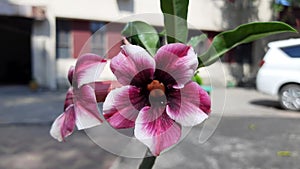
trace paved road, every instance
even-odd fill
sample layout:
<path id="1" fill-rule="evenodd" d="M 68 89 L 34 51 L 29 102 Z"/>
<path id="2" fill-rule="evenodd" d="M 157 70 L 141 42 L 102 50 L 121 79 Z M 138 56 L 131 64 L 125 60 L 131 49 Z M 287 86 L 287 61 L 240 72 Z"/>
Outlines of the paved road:
<path id="1" fill-rule="evenodd" d="M 203 144 L 199 144 L 199 136 L 202 129 L 203 125 L 194 128 L 182 142 L 174 148 L 160 156 L 156 162 L 155 169 L 180 169 L 184 168 L 189 169 L 280 169 L 284 168 L 293 169 L 299 169 L 300 163 L 300 127 L 299 123 L 300 113 L 281 110 L 275 98 L 258 93 L 254 90 L 250 89 L 231 88 L 226 90 L 226 97 L 224 111 L 221 118 L 221 121 L 211 137 Z M 76 132 L 63 143 L 58 143 L 48 135 L 51 122 L 59 115 L 62 109 L 65 91 L 44 91 L 32 92 L 24 86 L 13 86 L 11 87 L 0 87 L 0 169 L 50 169 L 54 168 L 73 169 L 80 169 L 84 168 L 93 169 L 135 169 L 139 162 L 139 159 L 134 159 L 118 157 L 100 148 L 89 139 L 83 131 Z M 217 115 L 215 118 L 220 119 Z M 219 99 L 215 97 L 214 100 Z"/>
<path id="2" fill-rule="evenodd" d="M 224 117 L 222 121 L 212 137 L 208 141 L 203 144 L 198 143 L 198 138 L 201 129 L 200 127 L 194 128 L 187 138 L 186 138 L 178 145 L 158 158 L 155 165 L 154 169 L 229 169 L 299 169 L 300 163 L 299 159 L 300 147 L 300 134 L 299 119 L 282 118 L 238 117 Z M 135 160 L 123 157 L 115 168 L 122 169 L 130 169 L 140 163 L 140 160 Z"/>

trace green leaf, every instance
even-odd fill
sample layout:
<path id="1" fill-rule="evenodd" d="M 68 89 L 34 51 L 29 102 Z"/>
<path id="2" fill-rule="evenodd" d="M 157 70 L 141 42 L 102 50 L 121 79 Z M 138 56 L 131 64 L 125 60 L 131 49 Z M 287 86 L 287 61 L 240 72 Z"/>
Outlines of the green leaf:
<path id="1" fill-rule="evenodd" d="M 210 47 L 205 53 L 198 56 L 199 66 L 200 67 L 206 66 L 210 65 L 218 60 L 220 57 L 231 49 L 241 44 L 248 43 L 258 39 L 266 37 L 270 35 L 286 32 L 297 32 L 296 30 L 287 24 L 280 22 L 272 21 L 274 22 L 255 22 L 241 25 L 235 29 L 223 32 L 215 36 Z"/>
<path id="2" fill-rule="evenodd" d="M 191 47 L 196 48 L 197 45 L 201 42 L 202 42 L 207 39 L 207 36 L 204 34 L 200 34 L 202 35 L 195 36 L 191 38 L 187 44 L 193 46 Z"/>
<path id="3" fill-rule="evenodd" d="M 144 22 L 140 21 L 136 21 L 132 22 L 128 22 L 125 26 L 121 33 L 122 33 L 122 35 L 127 37 L 132 44 L 138 45 L 144 48 L 153 56 L 155 55 L 157 48 L 159 45 L 159 37 L 157 32 L 155 28 L 152 26 Z"/>
<path id="4" fill-rule="evenodd" d="M 164 15 L 164 25 L 166 30 L 168 43 L 172 43 L 179 42 L 186 43 L 188 33 L 187 22 L 187 16 L 189 0 L 160 0 L 161 9 Z"/>

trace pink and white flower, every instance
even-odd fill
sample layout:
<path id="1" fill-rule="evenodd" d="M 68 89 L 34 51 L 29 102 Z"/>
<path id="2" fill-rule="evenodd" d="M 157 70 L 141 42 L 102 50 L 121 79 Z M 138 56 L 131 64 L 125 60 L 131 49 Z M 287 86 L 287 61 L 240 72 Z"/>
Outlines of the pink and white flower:
<path id="1" fill-rule="evenodd" d="M 207 118 L 210 112 L 211 103 L 209 96 L 197 83 L 190 81 L 198 65 L 197 57 L 192 47 L 178 43 L 166 45 L 160 48 L 153 59 L 142 47 L 131 45 L 123 45 L 120 53 L 112 59 L 110 66 L 112 71 L 119 82 L 124 86 L 110 92 L 105 100 L 103 108 L 104 116 L 111 126 L 118 129 L 135 127 L 134 131 L 135 137 L 145 144 L 150 150 L 154 156 L 158 156 L 162 151 L 178 142 L 181 136 L 181 126 L 193 126 L 201 123 Z"/>
<path id="2" fill-rule="evenodd" d="M 105 97 L 111 88 L 112 83 L 108 82 L 97 82 L 97 80 L 100 76 L 106 64 L 106 60 L 99 56 L 92 54 L 86 54 L 78 58 L 75 68 L 71 67 L 69 71 L 68 76 L 69 81 L 72 85 L 67 92 L 64 107 L 64 112 L 56 119 L 52 125 L 50 132 L 51 136 L 55 138 L 60 141 L 62 141 L 68 136 L 72 133 L 76 125 L 79 130 L 89 128 L 101 124 L 103 120 L 100 115 L 100 111 L 98 109 L 97 102 L 103 102 Z"/>

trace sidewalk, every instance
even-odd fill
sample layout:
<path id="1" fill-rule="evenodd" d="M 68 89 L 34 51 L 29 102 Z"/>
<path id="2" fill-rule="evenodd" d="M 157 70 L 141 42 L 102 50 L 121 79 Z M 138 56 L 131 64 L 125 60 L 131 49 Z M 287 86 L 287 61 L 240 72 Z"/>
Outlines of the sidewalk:
<path id="1" fill-rule="evenodd" d="M 42 90 L 33 92 L 26 86 L 0 86 L 0 124 L 23 123 L 49 123 L 53 121 L 58 115 L 62 113 L 66 90 L 56 91 Z"/>

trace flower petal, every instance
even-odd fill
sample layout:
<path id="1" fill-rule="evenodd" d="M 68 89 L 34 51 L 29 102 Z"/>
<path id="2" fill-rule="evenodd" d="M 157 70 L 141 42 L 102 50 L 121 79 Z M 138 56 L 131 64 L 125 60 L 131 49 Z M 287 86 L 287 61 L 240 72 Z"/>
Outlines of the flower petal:
<path id="1" fill-rule="evenodd" d="M 166 111 L 169 116 L 174 120 L 180 124 L 184 126 L 193 126 L 199 124 L 205 120 L 207 118 L 210 111 L 210 98 L 206 91 L 203 90 L 198 84 L 194 82 L 189 82 L 185 87 L 181 89 L 173 89 L 173 91 L 170 91 L 168 98 L 168 104 L 166 108 Z"/>
<path id="2" fill-rule="evenodd" d="M 68 91 L 67 91 L 65 100 L 64 105 L 64 112 L 71 104 L 75 103 L 74 102 L 73 98 L 74 99 L 73 87 L 69 87 Z"/>
<path id="3" fill-rule="evenodd" d="M 56 119 L 53 123 L 50 130 L 50 134 L 51 136 L 59 141 L 63 141 L 66 137 L 73 133 L 73 131 L 75 127 L 75 116 L 74 107 L 75 106 L 71 105 L 64 111 L 66 112 L 63 113 L 58 117 Z"/>
<path id="4" fill-rule="evenodd" d="M 77 61 L 75 68 L 75 73 L 74 75 L 76 79 L 77 85 L 76 87 L 79 88 L 83 85 L 86 84 L 97 81 L 99 79 L 102 72 L 106 64 L 106 60 L 99 56 L 94 54 L 86 54 L 81 56 L 80 56 Z"/>
<path id="5" fill-rule="evenodd" d="M 123 45 L 122 48 L 121 52 L 111 60 L 111 69 L 113 73 L 114 73 L 118 80 L 122 85 L 133 85 L 138 86 L 142 84 L 149 83 L 149 79 L 153 79 L 153 75 L 155 68 L 155 62 L 153 58 L 146 51 L 146 50 L 138 46 L 134 45 Z"/>
<path id="6" fill-rule="evenodd" d="M 68 74 L 68 80 L 71 85 L 73 84 L 73 77 L 75 69 L 74 65 L 73 67 L 72 65 L 69 69 Z"/>
<path id="7" fill-rule="evenodd" d="M 123 86 L 123 87 L 115 89 L 109 93 L 103 105 L 103 108 L 104 116 L 110 124 L 112 126 L 117 129 L 124 128 L 129 128 L 134 127 L 134 124 L 137 116 L 139 112 L 139 110 L 143 108 L 147 102 L 147 100 L 141 93 L 140 89 L 133 86 Z"/>
<path id="8" fill-rule="evenodd" d="M 208 115 L 211 113 L 211 99 L 209 95 L 204 89 L 201 88 L 197 91 L 199 91 L 200 99 L 200 108 L 202 111 Z"/>
<path id="9" fill-rule="evenodd" d="M 121 84 L 117 81 L 104 81 L 100 82 L 96 82 L 94 83 L 95 91 L 97 102 L 104 102 L 105 99 L 110 91 L 116 88 L 121 87 Z"/>
<path id="10" fill-rule="evenodd" d="M 198 63 L 196 54 L 191 46 L 187 46 L 183 44 L 179 43 L 175 43 L 171 44 L 165 45 L 158 50 L 156 55 L 155 56 L 156 65 L 156 69 L 158 69 L 169 74 L 171 76 L 176 80 L 176 84 L 172 84 L 176 87 L 182 88 L 184 84 L 185 84 L 189 81 L 190 81 L 197 67 Z M 155 76 L 163 79 L 157 79 L 159 80 L 163 80 L 164 76 L 161 76 L 156 74 Z"/>
<path id="11" fill-rule="evenodd" d="M 101 118 L 96 99 L 95 91 L 93 87 L 89 85 L 83 85 L 81 88 L 74 91 L 75 95 L 74 100 L 75 109 L 76 117 L 76 125 L 79 130 L 88 128 L 93 127 L 97 125 L 100 125 L 103 121 Z"/>
<path id="12" fill-rule="evenodd" d="M 110 67 L 111 60 L 107 60 L 107 64 L 105 65 L 102 73 L 99 79 L 97 80 L 100 81 L 117 81 L 117 79 L 115 75 L 113 73 Z"/>
<path id="13" fill-rule="evenodd" d="M 175 144 L 179 141 L 181 134 L 181 127 L 171 119 L 167 115 L 164 107 L 154 107 L 156 106 L 149 107 L 147 106 L 142 109 L 139 114 L 136 121 L 134 133 L 136 138 L 146 145 L 150 150 L 154 156 L 158 156 L 162 151 L 171 146 Z"/>

